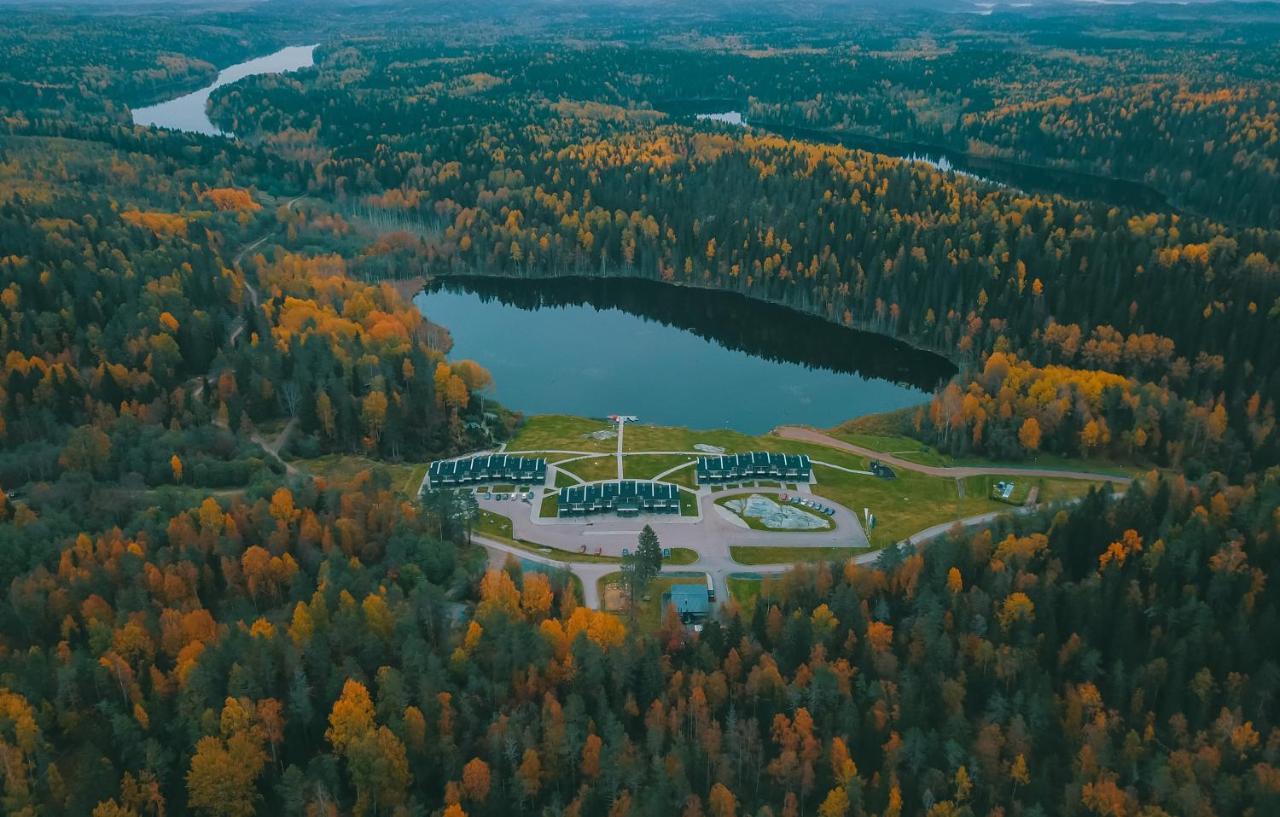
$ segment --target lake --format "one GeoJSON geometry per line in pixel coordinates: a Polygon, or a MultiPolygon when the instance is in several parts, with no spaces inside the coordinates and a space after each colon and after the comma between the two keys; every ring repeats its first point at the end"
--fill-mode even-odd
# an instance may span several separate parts
{"type": "Polygon", "coordinates": [[[492,396],[507,406],[529,414],[562,413],[599,417],[615,413],[635,414],[644,422],[700,428],[729,428],[752,434],[764,433],[781,424],[798,423],[827,427],[853,417],[915,405],[927,400],[933,388],[956,371],[948,360],[884,336],[850,330],[823,319],[728,292],[697,289],[632,278],[573,278],[523,279],[470,276],[439,278],[414,301],[431,322],[447,326],[454,340],[451,359],[474,359],[492,372],[496,384],[492,396]]]}
{"type": "Polygon", "coordinates": [[[285,47],[274,53],[230,66],[220,71],[216,80],[210,85],[188,94],[162,103],[133,110],[133,120],[136,125],[152,126],[216,136],[227,135],[213,124],[207,113],[209,99],[215,89],[253,75],[289,72],[314,65],[315,45],[285,47]]]}

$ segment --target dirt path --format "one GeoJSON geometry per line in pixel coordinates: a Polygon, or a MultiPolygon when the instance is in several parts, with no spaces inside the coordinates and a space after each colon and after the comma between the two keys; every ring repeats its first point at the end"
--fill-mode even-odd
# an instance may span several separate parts
{"type": "Polygon", "coordinates": [[[297,417],[290,419],[278,435],[271,439],[264,438],[255,430],[250,436],[251,440],[260,446],[268,454],[282,464],[289,475],[297,475],[302,472],[292,464],[282,459],[279,454],[280,450],[284,447],[297,422],[297,417]]]}
{"type": "MultiPolygon", "coordinates": [[[[267,239],[274,235],[274,231],[270,231],[257,239],[245,245],[237,252],[232,261],[232,267],[239,267],[244,256],[263,244],[267,239]]],[[[255,311],[261,307],[261,297],[259,292],[249,280],[247,276],[241,276],[255,311]]],[[[234,345],[245,328],[244,320],[238,320],[228,339],[228,345],[234,345]]],[[[305,194],[294,197],[286,203],[286,209],[293,210],[298,201],[305,197],[305,194]]]]}
{"type": "Polygon", "coordinates": [[[961,479],[973,476],[1002,476],[1012,474],[1029,477],[1075,479],[1129,484],[1131,478],[1114,474],[1064,469],[985,466],[929,466],[902,459],[892,454],[877,451],[841,440],[823,432],[812,429],[794,426],[782,426],[774,430],[774,434],[783,438],[820,445],[877,460],[895,467],[937,477],[961,479]]]}

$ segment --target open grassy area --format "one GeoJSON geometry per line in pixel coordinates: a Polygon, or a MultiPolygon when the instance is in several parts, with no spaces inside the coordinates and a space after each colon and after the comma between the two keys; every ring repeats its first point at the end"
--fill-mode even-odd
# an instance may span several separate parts
{"type": "Polygon", "coordinates": [[[540,518],[556,518],[558,515],[558,495],[554,493],[544,495],[541,502],[539,514],[540,518]]]}
{"type": "Polygon", "coordinates": [[[558,469],[555,474],[555,485],[557,488],[566,487],[570,487],[579,483],[578,479],[574,479],[574,475],[558,469]]]}
{"type": "Polygon", "coordinates": [[[594,419],[560,415],[537,415],[529,418],[507,445],[509,451],[539,451],[562,450],[593,452],[606,452],[616,450],[616,440],[612,438],[601,440],[592,439],[588,435],[597,431],[613,429],[613,424],[605,419],[594,419]]]}
{"type": "Polygon", "coordinates": [[[903,470],[895,480],[883,480],[815,465],[818,482],[812,489],[814,493],[844,505],[861,517],[863,507],[869,508],[877,517],[877,527],[866,532],[873,545],[884,546],[936,524],[992,510],[1008,509],[1007,505],[996,502],[983,495],[960,497],[955,480],[930,476],[903,470]]]}
{"type": "Polygon", "coordinates": [[[952,457],[927,444],[897,432],[896,428],[902,428],[901,412],[889,412],[891,414],[862,417],[837,426],[829,432],[832,436],[848,443],[886,453],[920,465],[956,466],[961,465],[990,465],[1008,469],[1014,475],[1021,469],[1054,469],[1083,471],[1120,476],[1132,476],[1144,473],[1143,467],[1122,465],[1111,462],[1053,455],[1049,453],[1040,453],[1029,460],[1017,462],[996,461],[981,457],[952,457]]]}
{"type": "Polygon", "coordinates": [[[1032,491],[1036,491],[1036,504],[1042,504],[1068,500],[1078,498],[1086,494],[1090,487],[1101,485],[1103,483],[1083,480],[1039,478],[1025,478],[1013,473],[1008,475],[970,477],[962,480],[966,496],[991,498],[994,505],[1019,506],[1025,504],[1032,491]],[[994,486],[1001,481],[1013,482],[1015,487],[1008,501],[994,499],[994,486]]]}
{"type": "Polygon", "coordinates": [[[681,452],[694,451],[694,445],[699,443],[724,448],[728,454],[741,450],[750,450],[756,438],[743,433],[724,429],[708,430],[696,430],[680,427],[670,427],[636,423],[626,425],[624,436],[624,451],[631,452],[655,451],[660,452],[681,452]]]}
{"type": "Polygon", "coordinates": [[[780,564],[820,561],[843,561],[852,556],[867,552],[865,548],[845,547],[784,547],[762,546],[730,546],[730,554],[734,560],[745,565],[780,564]]]}
{"type": "Polygon", "coordinates": [[[298,469],[337,484],[349,483],[361,473],[379,468],[386,470],[391,475],[392,487],[407,496],[415,497],[429,466],[425,463],[389,463],[355,455],[331,454],[315,458],[291,460],[291,464],[298,469]]]}
{"type": "Polygon", "coordinates": [[[663,564],[676,565],[684,565],[691,564],[698,560],[698,552],[688,548],[677,547],[672,549],[670,557],[664,558],[663,564]]]}
{"type": "Polygon", "coordinates": [[[740,606],[745,612],[753,609],[757,598],[761,595],[763,589],[764,581],[761,577],[748,575],[732,575],[727,578],[728,591],[730,595],[740,606]]]}
{"type": "Polygon", "coordinates": [[[698,516],[698,500],[696,494],[691,491],[683,489],[679,491],[681,516],[698,516]]]}
{"type": "Polygon", "coordinates": [[[612,480],[617,478],[617,458],[613,455],[577,459],[556,465],[559,469],[572,473],[585,482],[593,482],[605,480],[612,480]]]}
{"type": "Polygon", "coordinates": [[[488,510],[481,510],[475,526],[475,531],[480,533],[498,538],[514,541],[512,522],[510,518],[488,510]]]}
{"type": "MultiPolygon", "coordinates": [[[[662,480],[692,488],[696,487],[694,465],[696,458],[688,455],[658,455],[639,454],[623,456],[624,479],[650,480],[673,467],[688,465],[666,477],[662,480]]],[[[560,470],[572,474],[585,482],[592,482],[617,479],[617,460],[615,454],[589,457],[564,460],[555,463],[560,470]]],[[[557,484],[573,484],[572,480],[558,477],[557,484]]]]}
{"type": "Polygon", "coordinates": [[[666,455],[635,454],[623,456],[624,474],[626,478],[648,480],[655,479],[662,473],[678,466],[687,466],[663,478],[661,481],[684,485],[688,487],[695,487],[695,470],[693,465],[697,460],[695,456],[678,454],[666,455]]]}
{"type": "MultiPolygon", "coordinates": [[[[688,584],[705,586],[706,576],[700,572],[687,574],[663,574],[653,580],[648,587],[644,597],[637,602],[635,613],[636,625],[646,632],[656,629],[661,622],[662,615],[661,598],[673,585],[688,584]]],[[[623,597],[622,593],[609,591],[609,585],[622,583],[622,572],[613,572],[602,577],[599,581],[599,593],[606,610],[617,613],[626,620],[628,611],[618,606],[609,604],[611,600],[623,597]]]]}
{"type": "Polygon", "coordinates": [[[826,533],[836,528],[836,524],[833,518],[813,512],[797,505],[789,505],[795,510],[825,522],[828,526],[821,528],[784,530],[768,527],[759,518],[745,515],[737,512],[727,507],[727,503],[736,500],[744,500],[751,495],[747,493],[735,493],[715,499],[715,504],[723,507],[740,519],[751,529],[760,531],[776,533],[782,532],[789,533],[826,533]]]}

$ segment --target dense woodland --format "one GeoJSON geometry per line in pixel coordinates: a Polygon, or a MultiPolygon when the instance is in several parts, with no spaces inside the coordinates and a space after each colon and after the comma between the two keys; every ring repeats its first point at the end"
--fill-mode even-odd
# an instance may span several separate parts
{"type": "MultiPolygon", "coordinates": [[[[991,377],[958,385],[991,410],[961,413],[954,399],[926,414],[916,432],[956,452],[1027,458],[1040,449],[1016,440],[1027,419],[1047,428],[1042,445],[1062,453],[1132,457],[1163,464],[1205,463],[1243,474],[1253,461],[1275,463],[1274,415],[1280,360],[1266,338],[1280,317],[1280,235],[1269,215],[1255,229],[1224,208],[1150,213],[1103,199],[1072,200],[1004,187],[896,157],[673,119],[661,112],[663,99],[733,96],[701,83],[723,71],[738,81],[767,69],[784,78],[792,59],[826,60],[829,75],[845,76],[824,49],[760,49],[731,38],[709,43],[664,43],[660,50],[616,42],[556,48],[537,36],[479,49],[417,32],[328,44],[314,77],[260,77],[216,94],[213,113],[226,128],[255,135],[306,165],[310,188],[356,212],[398,213],[413,262],[396,264],[400,271],[500,275],[627,275],[741,292],[938,349],[980,372],[995,351],[1016,356],[1037,368],[1060,365],[1091,373],[1043,382],[1035,400],[1001,399],[991,377]],[[1102,408],[1079,388],[1080,377],[1116,386],[1102,408]],[[1047,404],[1095,404],[1063,426],[1047,404]],[[1094,419],[1106,424],[1106,433],[1085,432],[1094,419]]],[[[1095,83],[1112,77],[1095,53],[1142,63],[1141,76],[1177,71],[1189,55],[1140,46],[1111,47],[1105,36],[1088,48],[1059,31],[1062,43],[1017,47],[1018,58],[1096,69],[1095,83]]],[[[894,61],[896,76],[917,71],[973,86],[968,73],[936,65],[941,56],[900,50],[867,57],[894,61]]],[[[1273,101],[1277,95],[1242,49],[1221,42],[1219,61],[1232,66],[1232,82],[1273,101]]],[[[1270,209],[1279,186],[1273,178],[1249,177],[1256,195],[1223,187],[1215,194],[1238,204],[1261,194],[1270,209]]],[[[1221,111],[1213,126],[1197,120],[1182,127],[1233,144],[1235,120],[1221,111]]],[[[948,53],[977,72],[994,56],[953,46],[948,53]]],[[[1123,128],[1150,145],[1153,131],[1125,111],[1123,128]]],[[[1233,173],[1196,166],[1190,177],[1227,184],[1233,173]]],[[[1275,148],[1274,127],[1257,126],[1260,156],[1275,148]]],[[[1169,168],[1177,150],[1143,150],[1169,168]]],[[[1036,91],[1057,94],[1060,84],[1045,79],[1036,91]]],[[[1273,36],[1254,55],[1275,54],[1273,36]]],[[[1275,159],[1258,158],[1258,167],[1274,171],[1275,159]]],[[[1042,21],[1020,35],[1035,41],[1042,21]]],[[[897,32],[885,23],[879,46],[897,32]]],[[[992,48],[1008,35],[992,30],[992,48]]]]}
{"type": "Polygon", "coordinates": [[[0,32],[0,587],[0,812],[17,815],[528,815],[842,817],[1271,815],[1280,811],[1280,598],[1275,587],[1280,495],[1275,414],[1280,304],[1275,65],[1279,19],[1256,7],[1224,7],[1209,25],[1178,9],[976,15],[828,13],[823,22],[722,9],[495,9],[482,20],[450,7],[285,8],[269,3],[243,13],[15,13],[0,32]],[[341,482],[310,477],[286,462],[292,455],[344,454],[391,462],[475,449],[505,425],[480,407],[490,378],[477,363],[450,359],[448,333],[421,316],[392,278],[474,274],[622,276],[734,291],[941,351],[962,369],[900,427],[952,453],[1024,458],[1043,451],[1165,466],[1126,490],[884,555],[872,568],[835,563],[794,571],[693,634],[669,616],[655,632],[580,606],[570,577],[486,566],[445,501],[414,502],[378,466],[341,482]],[[1010,189],[915,161],[671,116],[671,101],[741,100],[750,120],[914,139],[1146,182],[1173,203],[1166,211],[1010,189]],[[293,42],[321,42],[316,69],[241,82],[214,95],[213,114],[238,140],[134,129],[127,110],[205,84],[225,64],[293,42]]]}

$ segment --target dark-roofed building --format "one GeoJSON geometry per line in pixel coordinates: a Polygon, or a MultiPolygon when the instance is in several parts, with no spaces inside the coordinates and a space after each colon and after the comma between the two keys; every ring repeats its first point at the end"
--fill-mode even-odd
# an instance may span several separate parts
{"type": "Polygon", "coordinates": [[[517,485],[536,485],[545,483],[547,468],[546,459],[530,458],[501,454],[493,454],[453,460],[439,460],[431,463],[428,472],[428,488],[448,488],[491,483],[511,483],[517,485]]]}
{"type": "Polygon", "coordinates": [[[762,479],[806,483],[811,480],[812,467],[809,456],[804,454],[787,454],[768,452],[752,452],[719,456],[700,456],[696,468],[697,480],[700,485],[706,485],[762,479]]]}
{"type": "Polygon", "coordinates": [[[680,512],[680,488],[674,484],[648,481],[623,480],[564,487],[558,491],[558,516],[563,517],[583,516],[596,513],[614,512],[622,516],[631,516],[643,513],[676,514],[680,512]]]}
{"type": "Polygon", "coordinates": [[[662,595],[662,608],[664,612],[668,605],[672,606],[680,617],[681,621],[686,624],[700,622],[706,619],[710,612],[710,600],[708,591],[706,586],[701,584],[677,584],[671,586],[670,590],[662,595]]]}

